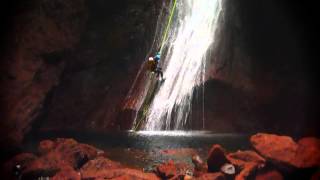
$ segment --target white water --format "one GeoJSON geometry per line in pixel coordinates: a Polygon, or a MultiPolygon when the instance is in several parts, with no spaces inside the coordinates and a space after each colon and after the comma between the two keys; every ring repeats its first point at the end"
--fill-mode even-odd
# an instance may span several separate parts
{"type": "Polygon", "coordinates": [[[184,129],[191,109],[191,103],[193,90],[196,85],[203,83],[205,71],[207,50],[214,41],[214,34],[217,27],[217,21],[222,8],[221,7],[221,0],[177,0],[176,14],[174,22],[171,26],[168,42],[167,41],[168,49],[167,54],[161,61],[165,61],[164,68],[164,76],[166,80],[161,86],[154,98],[147,115],[147,121],[145,126],[145,130],[171,130],[184,129]]]}

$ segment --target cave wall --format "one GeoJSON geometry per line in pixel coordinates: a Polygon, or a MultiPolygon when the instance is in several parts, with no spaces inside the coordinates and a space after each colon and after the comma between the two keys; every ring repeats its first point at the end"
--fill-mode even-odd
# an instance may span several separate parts
{"type": "Polygon", "coordinates": [[[120,125],[116,121],[124,100],[148,51],[152,43],[158,14],[162,5],[162,1],[151,0],[147,1],[134,0],[126,1],[118,1],[111,4],[107,1],[96,0],[88,2],[89,11],[88,24],[82,39],[77,48],[72,55],[73,61],[67,65],[62,78],[60,86],[53,92],[52,97],[48,103],[48,109],[44,117],[40,118],[38,126],[41,130],[54,129],[73,129],[87,131],[101,132],[120,129],[120,125]]]}
{"type": "MultiPolygon", "coordinates": [[[[218,132],[236,132],[247,133],[261,131],[267,131],[279,133],[289,133],[295,135],[310,135],[318,134],[317,100],[315,65],[314,38],[314,18],[311,3],[301,3],[275,0],[265,1],[243,0],[244,1],[226,0],[224,6],[224,10],[220,19],[220,26],[216,35],[217,40],[212,49],[212,59],[210,68],[208,72],[209,80],[205,86],[205,128],[218,132]]],[[[195,99],[193,113],[193,126],[197,129],[203,125],[199,118],[202,114],[202,106],[199,97],[195,99]]],[[[202,90],[198,90],[197,95],[201,94],[202,90]]]]}
{"type": "MultiPolygon", "coordinates": [[[[5,26],[1,33],[1,55],[2,59],[1,72],[1,139],[17,141],[21,141],[24,135],[32,130],[65,129],[74,129],[88,131],[96,131],[117,130],[119,126],[116,121],[122,103],[151,44],[159,11],[163,1],[153,0],[121,0],[112,2],[101,0],[32,0],[27,2],[21,1],[13,6],[6,15],[5,26]]],[[[213,56],[208,74],[210,78],[205,87],[205,128],[217,132],[237,132],[270,131],[309,134],[316,134],[317,130],[316,102],[314,65],[310,60],[315,58],[310,42],[313,36],[308,29],[312,27],[313,20],[306,17],[310,15],[297,8],[300,4],[292,7],[282,1],[226,0],[224,12],[220,20],[221,25],[217,33],[218,40],[212,49],[213,56]]],[[[198,97],[198,104],[192,113],[194,119],[192,126],[195,130],[203,127],[199,119],[202,114],[201,101],[198,97]]]]}
{"type": "Polygon", "coordinates": [[[6,24],[6,31],[3,31],[4,38],[2,43],[3,47],[1,55],[2,59],[1,70],[2,75],[1,80],[1,119],[1,138],[7,139],[8,138],[14,141],[20,141],[25,133],[30,130],[32,121],[38,116],[48,92],[55,86],[59,84],[59,78],[64,66],[66,60],[62,60],[66,51],[72,49],[79,40],[81,34],[87,18],[87,14],[84,0],[72,0],[68,1],[58,0],[53,1],[43,0],[31,0],[33,1],[21,2],[7,7],[12,7],[9,12],[10,20],[6,24]]]}
{"type": "Polygon", "coordinates": [[[121,0],[112,2],[103,0],[34,0],[28,1],[6,2],[8,13],[4,18],[7,26],[1,35],[3,48],[1,52],[2,61],[1,94],[1,141],[13,143],[20,142],[26,133],[33,131],[53,129],[103,130],[115,128],[114,122],[120,105],[130,86],[152,41],[157,16],[163,1],[151,0],[142,1],[136,0],[121,0]]]}

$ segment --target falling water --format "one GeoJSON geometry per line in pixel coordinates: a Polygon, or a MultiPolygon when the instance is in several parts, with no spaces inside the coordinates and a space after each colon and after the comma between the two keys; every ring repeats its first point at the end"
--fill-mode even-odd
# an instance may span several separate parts
{"type": "Polygon", "coordinates": [[[217,25],[218,18],[221,11],[221,0],[178,0],[177,5],[174,23],[172,24],[171,29],[167,42],[167,51],[166,56],[162,58],[165,78],[166,79],[155,96],[150,106],[146,119],[145,130],[161,130],[184,129],[191,109],[191,103],[194,87],[204,82],[204,75],[205,71],[207,50],[214,41],[214,36],[217,25]]]}

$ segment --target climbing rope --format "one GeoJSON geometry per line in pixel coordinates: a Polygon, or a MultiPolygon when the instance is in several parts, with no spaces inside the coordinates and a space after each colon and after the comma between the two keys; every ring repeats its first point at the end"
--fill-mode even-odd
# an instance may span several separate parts
{"type": "Polygon", "coordinates": [[[171,10],[168,22],[166,27],[165,32],[162,38],[161,47],[159,53],[161,54],[163,48],[166,40],[167,38],[169,28],[172,20],[176,5],[176,0],[174,0],[174,3],[172,8],[171,9],[171,10]]]}
{"type": "MultiPolygon", "coordinates": [[[[133,130],[136,131],[142,126],[142,122],[146,119],[147,114],[152,98],[153,97],[155,93],[157,88],[156,88],[158,81],[152,81],[151,89],[148,92],[140,110],[139,109],[137,120],[135,124],[133,126],[133,130]]],[[[161,54],[163,48],[166,40],[167,40],[168,33],[176,6],[176,1],[178,0],[174,0],[173,6],[172,6],[169,18],[168,17],[168,22],[165,29],[165,33],[163,34],[162,39],[161,45],[159,53],[161,54]]],[[[152,77],[151,79],[153,79],[152,77]]]]}

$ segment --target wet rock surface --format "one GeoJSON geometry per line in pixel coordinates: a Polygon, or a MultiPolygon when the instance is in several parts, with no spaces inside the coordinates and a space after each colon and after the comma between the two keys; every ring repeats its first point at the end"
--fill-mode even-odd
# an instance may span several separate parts
{"type": "MultiPolygon", "coordinates": [[[[274,180],[291,179],[315,179],[319,178],[318,168],[320,168],[318,159],[319,153],[319,139],[311,137],[303,138],[296,142],[287,136],[280,136],[272,134],[259,133],[250,137],[253,149],[241,150],[230,152],[218,144],[213,144],[207,155],[207,163],[200,158],[195,149],[186,148],[176,149],[161,149],[151,152],[163,155],[170,155],[170,160],[163,159],[161,163],[155,164],[153,170],[146,171],[146,169],[134,167],[134,163],[128,166],[114,160],[101,150],[89,145],[80,143],[73,139],[66,139],[60,138],[53,140],[45,140],[40,142],[36,154],[28,153],[24,153],[16,155],[10,160],[3,164],[2,169],[3,178],[13,179],[16,171],[15,166],[20,164],[21,168],[20,172],[22,179],[34,179],[38,177],[49,177],[53,179],[70,179],[74,180],[85,179],[125,179],[129,180],[142,179],[148,180],[157,179],[176,179],[219,180],[230,179],[243,180],[250,179],[265,180],[270,179],[274,180]],[[279,154],[284,155],[284,151],[291,150],[295,148],[295,155],[297,160],[293,161],[287,157],[278,157],[279,154]],[[189,159],[188,161],[181,162],[181,157],[189,159]],[[264,147],[264,152],[259,148],[264,147]],[[304,154],[299,155],[303,150],[304,154]],[[301,164],[293,164],[299,162],[301,164]]],[[[147,156],[147,154],[141,154],[136,150],[130,150],[133,155],[137,153],[142,156],[147,156]]]]}
{"type": "Polygon", "coordinates": [[[319,139],[313,138],[303,138],[296,142],[289,136],[281,136],[270,134],[266,134],[260,133],[251,137],[250,140],[253,146],[257,151],[260,154],[271,161],[276,164],[297,168],[309,168],[316,167],[320,165],[320,152],[319,139]]]}

